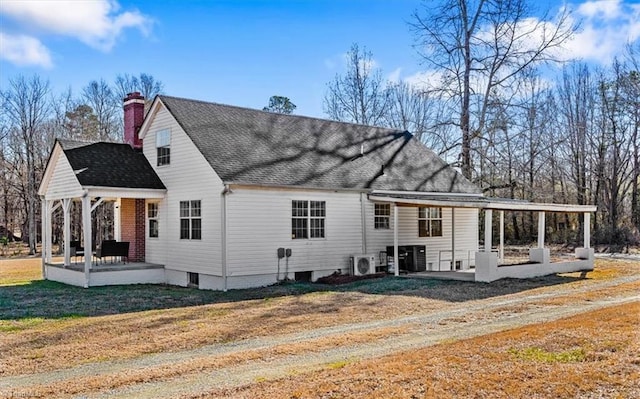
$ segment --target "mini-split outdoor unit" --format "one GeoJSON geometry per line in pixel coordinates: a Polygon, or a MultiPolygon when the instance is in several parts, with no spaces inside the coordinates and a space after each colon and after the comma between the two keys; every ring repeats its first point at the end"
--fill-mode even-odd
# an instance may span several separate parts
{"type": "Polygon", "coordinates": [[[371,274],[375,273],[375,255],[367,254],[361,254],[357,255],[353,255],[351,258],[351,266],[353,275],[357,276],[371,274]]]}

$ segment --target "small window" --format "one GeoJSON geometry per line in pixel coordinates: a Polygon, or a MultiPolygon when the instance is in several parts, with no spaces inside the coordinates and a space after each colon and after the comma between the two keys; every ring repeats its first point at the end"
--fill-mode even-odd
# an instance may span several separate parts
{"type": "Polygon", "coordinates": [[[188,282],[188,287],[197,288],[199,288],[199,273],[187,272],[188,282]]]}
{"type": "Polygon", "coordinates": [[[149,228],[148,233],[150,238],[155,238],[159,237],[158,212],[158,203],[148,203],[147,206],[148,230],[149,228]]]}
{"type": "Polygon", "coordinates": [[[391,210],[390,204],[374,204],[374,229],[390,229],[390,208],[391,210]]]}
{"type": "Polygon", "coordinates": [[[169,130],[162,130],[157,132],[156,137],[157,161],[157,166],[168,165],[170,164],[170,146],[171,136],[169,130]]]}
{"type": "Polygon", "coordinates": [[[292,200],[292,230],[291,230],[292,239],[325,238],[326,201],[292,200]]]}
{"type": "Polygon", "coordinates": [[[202,236],[201,207],[201,200],[193,200],[191,201],[180,201],[180,239],[185,239],[200,240],[202,236]]]}
{"type": "Polygon", "coordinates": [[[438,237],[443,235],[442,228],[442,208],[420,207],[418,210],[418,223],[419,237],[438,237]]]}

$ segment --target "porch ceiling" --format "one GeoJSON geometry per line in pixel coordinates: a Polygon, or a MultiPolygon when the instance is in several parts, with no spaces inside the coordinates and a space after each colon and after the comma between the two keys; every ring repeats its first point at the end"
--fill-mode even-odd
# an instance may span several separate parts
{"type": "Polygon", "coordinates": [[[368,196],[371,201],[380,202],[394,203],[400,206],[412,207],[413,206],[425,206],[459,208],[469,208],[499,210],[524,211],[561,212],[577,213],[592,212],[596,212],[596,207],[591,205],[554,204],[550,203],[538,203],[520,200],[505,199],[499,198],[489,198],[479,195],[470,195],[455,193],[442,193],[394,192],[374,191],[368,196]]]}

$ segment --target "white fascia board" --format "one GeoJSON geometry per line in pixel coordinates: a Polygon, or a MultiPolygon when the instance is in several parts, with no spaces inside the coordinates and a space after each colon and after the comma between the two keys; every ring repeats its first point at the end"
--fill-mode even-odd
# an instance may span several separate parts
{"type": "Polygon", "coordinates": [[[522,203],[505,201],[506,202],[496,201],[491,201],[490,198],[488,203],[486,206],[487,209],[516,211],[536,211],[559,212],[576,213],[595,212],[597,208],[593,205],[582,205],[564,204],[542,203],[526,202],[522,203]]]}
{"type": "Polygon", "coordinates": [[[279,185],[271,184],[243,183],[224,181],[223,184],[228,185],[232,190],[235,188],[273,190],[298,191],[311,191],[334,192],[344,192],[367,193],[371,190],[367,189],[361,189],[339,188],[328,188],[308,186],[279,185]]]}
{"type": "Polygon", "coordinates": [[[419,195],[440,196],[447,197],[447,196],[470,197],[474,197],[476,198],[480,197],[484,197],[484,195],[480,193],[467,193],[445,192],[430,192],[408,191],[402,191],[380,190],[372,190],[371,195],[407,195],[419,195]]]}
{"type": "Polygon", "coordinates": [[[160,97],[156,97],[150,108],[148,113],[145,116],[145,118],[138,134],[139,140],[143,140],[147,133],[152,120],[156,117],[155,116],[161,107],[165,107],[160,99],[160,97]]]}
{"type": "Polygon", "coordinates": [[[112,188],[108,187],[83,186],[83,189],[87,190],[89,196],[93,197],[116,198],[128,198],[151,199],[163,199],[166,195],[166,189],[152,189],[130,188],[120,188],[116,187],[112,188]]]}
{"type": "Polygon", "coordinates": [[[38,196],[45,196],[47,189],[52,177],[57,161],[59,157],[63,152],[60,143],[56,141],[52,150],[46,166],[45,171],[42,177],[38,191],[38,196]]]}
{"type": "Polygon", "coordinates": [[[410,204],[420,206],[459,208],[483,208],[487,205],[485,202],[471,201],[453,201],[429,199],[409,199],[397,198],[381,196],[369,195],[369,200],[375,202],[397,203],[400,207],[403,204],[410,204]]]}

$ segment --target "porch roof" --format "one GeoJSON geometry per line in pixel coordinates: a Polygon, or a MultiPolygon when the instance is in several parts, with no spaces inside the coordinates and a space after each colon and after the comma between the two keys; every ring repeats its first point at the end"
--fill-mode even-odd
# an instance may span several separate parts
{"type": "Polygon", "coordinates": [[[596,206],[590,205],[557,204],[549,203],[539,203],[521,200],[498,198],[490,198],[477,194],[443,193],[415,192],[379,191],[374,190],[368,196],[371,201],[378,202],[394,203],[400,206],[430,206],[456,208],[469,208],[499,210],[526,211],[561,212],[577,213],[592,212],[596,212],[596,206]]]}

